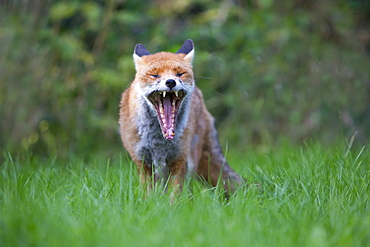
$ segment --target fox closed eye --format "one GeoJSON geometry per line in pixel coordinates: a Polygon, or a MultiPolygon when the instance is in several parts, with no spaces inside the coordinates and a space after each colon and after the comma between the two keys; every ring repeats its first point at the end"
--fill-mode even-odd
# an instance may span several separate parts
{"type": "Polygon", "coordinates": [[[159,78],[159,75],[157,74],[152,74],[151,76],[154,78],[159,78]]]}
{"type": "Polygon", "coordinates": [[[183,75],[187,73],[185,72],[181,72],[183,73],[177,73],[176,75],[177,77],[181,77],[183,75]]]}

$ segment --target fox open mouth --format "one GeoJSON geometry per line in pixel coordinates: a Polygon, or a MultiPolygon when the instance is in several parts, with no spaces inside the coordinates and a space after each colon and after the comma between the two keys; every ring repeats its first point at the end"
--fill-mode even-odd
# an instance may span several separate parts
{"type": "Polygon", "coordinates": [[[155,109],[157,114],[162,131],[163,135],[166,140],[172,140],[175,135],[175,130],[178,112],[182,101],[186,95],[186,93],[183,89],[178,91],[155,91],[149,94],[148,97],[155,109]]]}

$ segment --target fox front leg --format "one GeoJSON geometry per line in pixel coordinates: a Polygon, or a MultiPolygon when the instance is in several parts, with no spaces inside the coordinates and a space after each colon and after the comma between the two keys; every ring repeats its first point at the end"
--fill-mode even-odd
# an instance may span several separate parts
{"type": "Polygon", "coordinates": [[[137,166],[139,175],[140,185],[143,190],[146,188],[147,194],[148,195],[151,193],[154,183],[153,171],[152,166],[149,166],[146,164],[141,160],[135,160],[134,162],[137,166]]]}
{"type": "Polygon", "coordinates": [[[177,197],[181,194],[185,180],[186,170],[186,160],[182,158],[181,158],[169,166],[169,170],[170,174],[169,179],[169,184],[171,192],[170,198],[172,203],[175,201],[176,197],[177,197]]]}

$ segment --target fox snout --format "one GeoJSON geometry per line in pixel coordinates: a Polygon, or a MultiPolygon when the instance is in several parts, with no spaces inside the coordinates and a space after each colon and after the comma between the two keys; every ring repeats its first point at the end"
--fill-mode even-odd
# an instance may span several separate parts
{"type": "Polygon", "coordinates": [[[159,80],[149,88],[145,87],[143,89],[145,95],[148,95],[154,91],[164,91],[169,92],[184,91],[187,93],[189,93],[189,89],[191,89],[185,85],[184,84],[181,80],[182,79],[170,77],[168,78],[162,78],[159,80]]]}

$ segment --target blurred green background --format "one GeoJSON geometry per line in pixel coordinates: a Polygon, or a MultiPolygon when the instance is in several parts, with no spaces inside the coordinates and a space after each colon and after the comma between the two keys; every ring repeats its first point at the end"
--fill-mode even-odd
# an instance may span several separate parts
{"type": "Polygon", "coordinates": [[[265,0],[233,1],[192,0],[170,1],[166,0],[146,1],[139,0],[89,1],[77,1],[16,0],[1,2],[0,15],[0,150],[12,153],[26,151],[34,155],[48,157],[55,154],[62,158],[74,156],[88,157],[92,154],[114,155],[123,149],[118,134],[118,106],[121,93],[134,78],[133,49],[136,43],[143,43],[152,53],[163,50],[175,52],[182,44],[185,39],[193,39],[196,51],[194,66],[197,84],[203,91],[208,108],[216,119],[222,145],[243,151],[248,148],[259,148],[264,149],[285,142],[300,146],[304,141],[315,140],[328,146],[347,139],[356,133],[355,142],[361,145],[368,144],[370,133],[370,1],[352,0],[302,0],[280,1],[265,0]]]}

